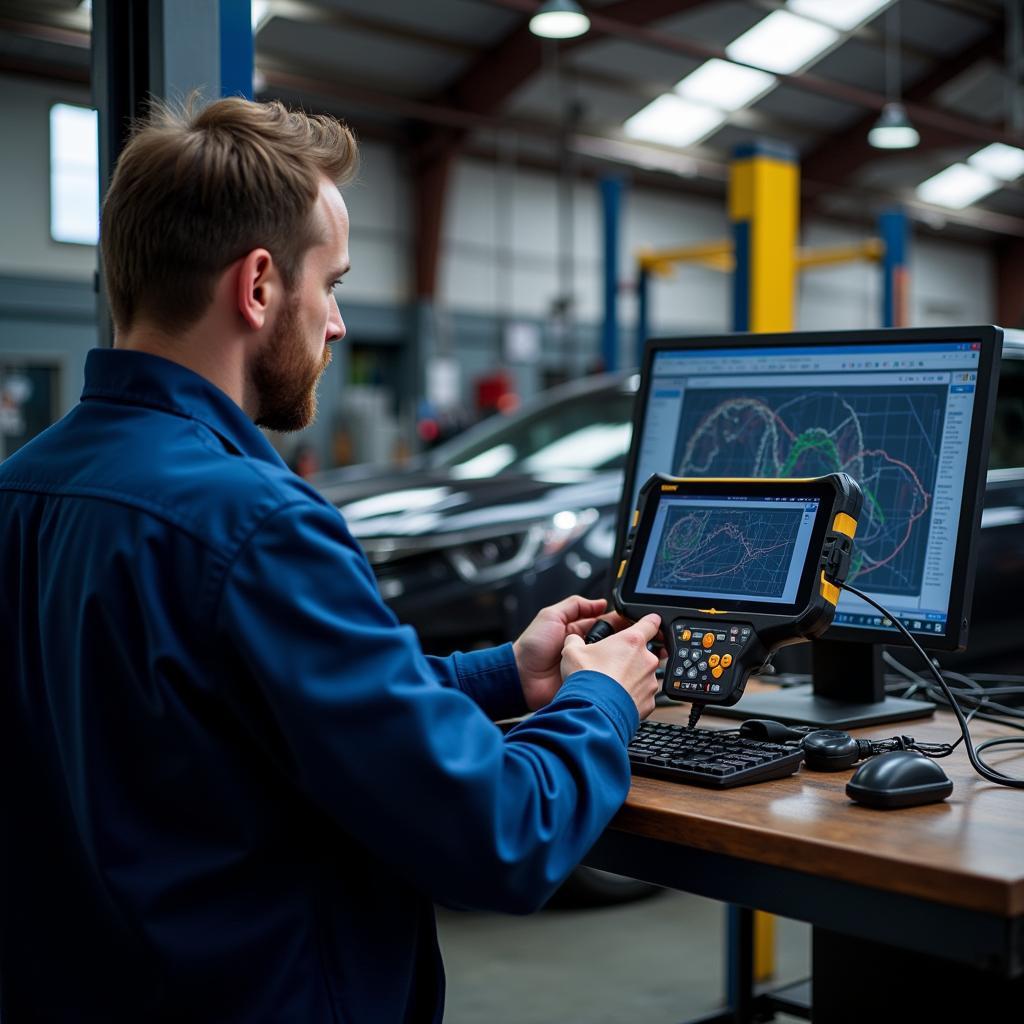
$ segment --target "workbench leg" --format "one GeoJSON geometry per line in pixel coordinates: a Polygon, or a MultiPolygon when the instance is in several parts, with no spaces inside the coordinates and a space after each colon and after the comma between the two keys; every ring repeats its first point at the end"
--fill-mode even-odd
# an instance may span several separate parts
{"type": "Polygon", "coordinates": [[[728,1005],[732,1011],[736,1024],[747,1024],[752,1018],[754,995],[754,910],[734,905],[727,905],[726,993],[728,1005]]]}

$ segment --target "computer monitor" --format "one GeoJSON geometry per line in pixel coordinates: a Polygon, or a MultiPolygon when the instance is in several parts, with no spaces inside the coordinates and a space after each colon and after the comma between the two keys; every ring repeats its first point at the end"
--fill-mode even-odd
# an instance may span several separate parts
{"type": "MultiPolygon", "coordinates": [[[[848,581],[891,610],[926,649],[959,650],[967,644],[973,587],[975,541],[979,527],[1001,345],[998,327],[972,327],[718,336],[652,339],[646,346],[625,481],[617,551],[622,551],[626,524],[641,485],[656,471],[690,477],[811,477],[842,470],[856,479],[865,493],[848,581]]],[[[750,693],[725,713],[847,728],[928,715],[933,705],[885,696],[882,645],[907,645],[901,632],[866,603],[843,591],[830,630],[812,645],[812,684],[770,692],[750,693]]]]}

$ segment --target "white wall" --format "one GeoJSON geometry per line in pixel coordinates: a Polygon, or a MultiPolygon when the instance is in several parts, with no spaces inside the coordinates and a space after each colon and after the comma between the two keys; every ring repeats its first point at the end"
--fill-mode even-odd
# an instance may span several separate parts
{"type": "Polygon", "coordinates": [[[52,241],[49,234],[49,109],[56,102],[85,104],[89,102],[89,90],[66,83],[41,83],[18,77],[0,76],[0,197],[0,274],[54,278],[87,279],[92,277],[96,266],[94,247],[52,241]]]}

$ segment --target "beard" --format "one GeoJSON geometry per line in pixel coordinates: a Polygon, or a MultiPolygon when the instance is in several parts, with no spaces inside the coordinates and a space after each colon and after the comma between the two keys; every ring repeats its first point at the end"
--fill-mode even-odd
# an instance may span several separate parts
{"type": "Polygon", "coordinates": [[[280,432],[291,432],[303,429],[314,420],[317,409],[317,384],[332,359],[330,347],[326,347],[321,357],[310,356],[300,323],[297,298],[283,308],[271,338],[255,358],[251,378],[258,402],[257,426],[280,432]]]}

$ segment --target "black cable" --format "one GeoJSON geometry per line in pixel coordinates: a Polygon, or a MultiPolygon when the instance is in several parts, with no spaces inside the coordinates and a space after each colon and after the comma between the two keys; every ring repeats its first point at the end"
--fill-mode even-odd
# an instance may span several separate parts
{"type": "MultiPolygon", "coordinates": [[[[970,677],[947,670],[942,670],[943,677],[970,690],[959,695],[962,703],[977,701],[977,705],[972,711],[972,717],[1017,726],[1006,719],[1024,719],[1024,709],[1003,704],[993,700],[994,696],[1024,694],[1024,688],[1014,685],[1002,687],[987,687],[982,685],[978,677],[970,677]],[[1002,717],[981,713],[978,709],[983,707],[995,711],[1002,717]]],[[[900,694],[906,699],[914,696],[921,689],[928,698],[939,703],[946,703],[944,693],[936,688],[933,682],[922,677],[900,662],[888,652],[883,652],[883,660],[914,685],[900,694]]],[[[997,679],[1007,677],[992,676],[997,679]]]]}
{"type": "MultiPolygon", "coordinates": [[[[915,638],[899,619],[866,594],[847,583],[840,583],[843,588],[873,607],[898,628],[923,658],[946,698],[960,725],[962,739],[970,761],[976,772],[988,781],[1013,788],[1024,788],[1024,779],[1013,778],[988,765],[978,756],[969,731],[968,723],[949,686],[930,658],[915,638]]],[[[1022,742],[1018,737],[1005,737],[1002,745],[1007,745],[1011,742],[1022,742]]],[[[987,740],[983,748],[997,745],[987,740]]],[[[956,747],[959,740],[951,746],[956,747]]]]}

